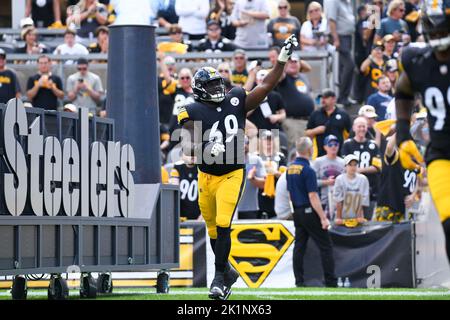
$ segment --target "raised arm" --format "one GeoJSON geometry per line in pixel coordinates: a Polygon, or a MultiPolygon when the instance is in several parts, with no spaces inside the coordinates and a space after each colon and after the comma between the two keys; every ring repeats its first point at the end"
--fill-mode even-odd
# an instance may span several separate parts
{"type": "Polygon", "coordinates": [[[411,83],[406,73],[404,71],[397,82],[396,91],[396,95],[395,99],[397,119],[396,126],[396,136],[397,144],[399,147],[399,155],[400,161],[403,167],[410,170],[419,169],[424,160],[412,138],[410,132],[410,124],[412,112],[414,105],[414,91],[412,88],[411,83]]]}
{"type": "Polygon", "coordinates": [[[247,112],[252,110],[258,107],[260,103],[264,100],[267,95],[277,84],[284,71],[284,67],[289,58],[291,57],[294,47],[298,46],[298,41],[296,37],[292,34],[285,42],[278,57],[277,62],[274,67],[267,75],[262,83],[254,88],[251,92],[247,95],[245,108],[247,112]]]}

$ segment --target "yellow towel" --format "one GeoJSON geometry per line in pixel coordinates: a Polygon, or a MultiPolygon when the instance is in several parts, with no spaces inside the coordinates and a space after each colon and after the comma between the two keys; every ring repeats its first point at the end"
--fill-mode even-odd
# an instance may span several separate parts
{"type": "Polygon", "coordinates": [[[389,132],[391,129],[392,125],[396,123],[396,120],[390,119],[386,120],[384,120],[376,123],[374,126],[374,128],[380,131],[383,136],[386,136],[389,132]]]}
{"type": "Polygon", "coordinates": [[[180,43],[170,42],[162,42],[158,44],[158,51],[160,51],[166,53],[185,54],[187,51],[188,46],[184,44],[180,43]]]}
{"type": "Polygon", "coordinates": [[[274,198],[275,194],[275,178],[274,174],[268,174],[265,181],[263,195],[267,197],[274,198]]]}

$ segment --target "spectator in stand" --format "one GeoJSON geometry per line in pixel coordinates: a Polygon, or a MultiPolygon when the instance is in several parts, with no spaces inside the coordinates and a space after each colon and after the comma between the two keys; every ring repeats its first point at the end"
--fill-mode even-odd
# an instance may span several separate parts
{"type": "Polygon", "coordinates": [[[328,135],[324,140],[324,149],[326,154],[318,158],[312,162],[312,167],[316,173],[317,177],[317,181],[321,203],[329,220],[334,220],[334,208],[332,196],[335,179],[344,172],[344,160],[338,156],[339,147],[340,147],[339,139],[333,135],[328,135]]]}
{"type": "Polygon", "coordinates": [[[364,209],[364,215],[367,220],[371,220],[373,215],[378,193],[379,177],[381,169],[381,157],[378,146],[374,140],[370,140],[365,137],[367,136],[368,124],[366,118],[360,116],[355,119],[353,125],[354,137],[345,141],[342,150],[342,155],[346,156],[350,154],[354,155],[358,160],[358,173],[364,174],[368,178],[370,187],[370,206],[364,209]]]}
{"type": "Polygon", "coordinates": [[[37,59],[38,67],[38,73],[28,79],[27,86],[27,96],[34,107],[41,108],[48,110],[57,110],[58,106],[58,99],[62,99],[64,96],[64,92],[62,86],[62,81],[60,77],[51,73],[51,61],[49,57],[44,54],[37,59]]]}
{"type": "Polygon", "coordinates": [[[231,19],[231,15],[233,10],[234,4],[234,0],[216,0],[215,5],[212,11],[209,16],[210,20],[214,20],[219,22],[222,30],[222,36],[230,40],[234,40],[236,35],[236,27],[232,25],[231,19]]]}
{"type": "Polygon", "coordinates": [[[394,36],[390,34],[383,36],[383,41],[382,41],[384,48],[383,54],[383,58],[385,61],[398,58],[398,52],[396,52],[396,42],[394,36]]]}
{"type": "Polygon", "coordinates": [[[268,54],[268,58],[271,65],[271,67],[275,66],[276,62],[281,49],[277,46],[271,46],[273,47],[269,48],[268,54]]]}
{"type": "Polygon", "coordinates": [[[221,36],[221,30],[220,23],[214,20],[210,20],[207,24],[207,37],[199,41],[197,48],[197,50],[209,53],[214,52],[231,51],[235,51],[236,47],[232,42],[232,41],[228,39],[221,36]]]}
{"type": "Polygon", "coordinates": [[[391,82],[387,76],[381,76],[378,80],[377,84],[378,88],[377,92],[369,96],[367,100],[367,104],[373,106],[377,115],[378,115],[377,121],[381,121],[386,119],[386,113],[387,107],[389,103],[393,98],[393,97],[389,95],[391,88],[391,82]]]}
{"type": "Polygon", "coordinates": [[[277,219],[286,220],[292,220],[293,216],[293,209],[290,202],[289,193],[287,189],[286,172],[284,172],[277,181],[274,202],[274,209],[276,213],[277,219]]]}
{"type": "Polygon", "coordinates": [[[16,98],[20,98],[21,95],[20,92],[21,91],[19,83],[15,73],[11,70],[7,69],[6,64],[6,52],[0,48],[0,103],[7,103],[11,99],[16,98]]]}
{"type": "Polygon", "coordinates": [[[178,127],[177,114],[177,110],[179,110],[180,106],[185,106],[195,102],[193,96],[193,90],[191,85],[192,75],[193,77],[191,70],[187,68],[184,68],[180,70],[178,78],[178,83],[174,93],[172,94],[174,102],[173,106],[171,119],[169,123],[170,134],[178,127]]]}
{"type": "MultiPolygon", "coordinates": [[[[366,136],[367,139],[371,140],[375,140],[378,146],[380,146],[378,134],[378,132],[375,128],[375,125],[377,121],[378,115],[375,110],[375,108],[371,105],[363,105],[358,111],[358,116],[364,117],[367,121],[368,126],[366,136]]],[[[350,135],[352,137],[354,136],[354,132],[352,131],[350,135]]]]}
{"type": "Polygon", "coordinates": [[[22,47],[17,48],[15,51],[16,53],[31,54],[39,54],[48,53],[48,51],[47,47],[43,44],[38,42],[37,40],[38,36],[36,28],[32,26],[26,26],[28,27],[23,28],[21,32],[21,38],[25,41],[25,45],[22,47]]]}
{"type": "Polygon", "coordinates": [[[233,67],[231,79],[233,85],[242,87],[243,86],[244,86],[247,81],[248,77],[247,62],[247,57],[245,51],[241,49],[236,49],[233,54],[233,67]]]}
{"type": "Polygon", "coordinates": [[[94,38],[94,34],[97,28],[102,25],[106,25],[108,22],[108,11],[105,5],[100,3],[96,0],[80,0],[77,5],[80,10],[80,15],[72,10],[68,10],[68,16],[66,22],[67,26],[72,29],[76,29],[78,37],[83,39],[92,41],[94,38]],[[78,27],[78,23],[80,24],[78,27]]]}
{"type": "Polygon", "coordinates": [[[160,123],[168,128],[169,128],[169,123],[172,116],[173,107],[174,103],[174,94],[176,90],[178,82],[177,77],[176,63],[174,58],[170,56],[164,56],[163,52],[158,52],[158,60],[160,72],[158,79],[158,91],[159,109],[160,123]]]}
{"type": "Polygon", "coordinates": [[[217,69],[220,75],[221,75],[225,82],[226,92],[228,93],[234,86],[232,85],[231,76],[232,72],[230,64],[227,62],[223,62],[218,65],[217,69]]]}
{"type": "Polygon", "coordinates": [[[295,52],[288,61],[285,68],[285,75],[279,83],[276,89],[281,95],[284,102],[286,113],[286,118],[282,124],[283,129],[287,136],[289,143],[289,147],[299,138],[303,136],[309,115],[314,111],[314,102],[311,96],[310,86],[307,78],[300,72],[307,72],[311,71],[310,66],[306,65],[304,70],[301,60],[295,52]]]}
{"type": "Polygon", "coordinates": [[[361,64],[360,71],[364,76],[368,78],[368,83],[365,92],[365,98],[366,98],[377,91],[377,82],[379,78],[383,75],[384,71],[385,61],[383,58],[383,51],[384,47],[381,42],[376,42],[373,46],[371,53],[365,61],[361,64]]]}
{"type": "Polygon", "coordinates": [[[389,3],[387,13],[387,17],[381,20],[380,28],[378,29],[375,37],[375,41],[381,41],[384,36],[389,34],[393,35],[396,42],[402,41],[402,33],[408,33],[408,27],[406,23],[403,19],[405,12],[405,4],[403,0],[394,0],[389,3]]]}
{"type": "Polygon", "coordinates": [[[25,17],[29,17],[31,16],[33,20],[36,27],[41,28],[53,27],[54,28],[62,28],[61,15],[60,0],[26,0],[25,17]]]}
{"type": "Polygon", "coordinates": [[[182,160],[176,163],[170,173],[169,183],[175,185],[179,185],[180,195],[180,217],[184,220],[202,220],[202,219],[198,203],[198,170],[196,164],[196,158],[187,156],[183,154],[182,160]]]}
{"type": "Polygon", "coordinates": [[[345,106],[350,106],[352,102],[349,98],[351,91],[355,64],[352,57],[352,40],[355,30],[356,23],[352,3],[346,0],[324,0],[324,6],[328,21],[330,30],[333,40],[333,45],[339,53],[339,96],[338,103],[339,103],[345,106]]]}
{"type": "Polygon", "coordinates": [[[260,219],[258,199],[258,189],[264,189],[265,180],[266,174],[264,165],[262,159],[258,155],[249,152],[249,141],[248,137],[245,137],[245,164],[246,168],[245,172],[247,173],[245,187],[242,193],[241,199],[238,205],[238,219],[260,219]]]}
{"type": "Polygon", "coordinates": [[[210,11],[210,7],[209,0],[191,0],[187,1],[186,0],[182,1],[176,1],[175,6],[176,13],[179,17],[179,24],[183,26],[183,30],[190,40],[199,40],[205,37],[206,33],[206,20],[210,11]]]}
{"type": "Polygon", "coordinates": [[[348,227],[356,227],[357,225],[366,221],[363,214],[364,210],[369,207],[369,183],[367,177],[357,172],[359,160],[357,156],[350,154],[344,157],[345,169],[345,173],[337,177],[335,184],[333,195],[334,200],[336,203],[336,217],[335,221],[336,225],[344,225],[348,227]]]}
{"type": "Polygon", "coordinates": [[[410,36],[411,36],[411,42],[416,42],[418,35],[419,37],[418,26],[420,15],[420,3],[419,5],[420,0],[406,0],[405,3],[405,14],[404,19],[407,24],[410,36]]]}
{"type": "MultiPolygon", "coordinates": [[[[175,8],[176,0],[153,0],[157,2],[157,15],[159,26],[163,27],[168,28],[173,24],[178,24],[179,18],[176,12],[175,8]]],[[[177,1],[181,1],[183,0],[179,0],[177,1]]]]}
{"type": "Polygon", "coordinates": [[[385,67],[385,74],[389,79],[391,83],[391,89],[389,93],[392,96],[396,95],[395,94],[396,84],[399,77],[398,63],[398,59],[391,59],[386,62],[385,67]]]}
{"type": "Polygon", "coordinates": [[[192,51],[192,46],[191,41],[183,39],[183,32],[181,27],[177,24],[172,24],[168,29],[170,40],[169,42],[161,42],[157,45],[158,51],[166,53],[179,54],[184,54],[188,52],[192,51]]]}
{"type": "Polygon", "coordinates": [[[278,179],[286,170],[286,159],[283,153],[277,151],[277,142],[276,131],[264,130],[265,131],[260,130],[260,156],[265,168],[266,174],[265,184],[263,189],[259,189],[258,198],[261,218],[274,218],[276,214],[274,207],[275,187],[278,179]]]}
{"type": "MultiPolygon", "coordinates": [[[[77,43],[75,38],[76,36],[76,31],[67,28],[64,34],[64,44],[57,46],[53,53],[54,54],[65,55],[85,55],[89,54],[89,52],[86,48],[86,47],[79,43],[77,43]]],[[[67,60],[68,65],[73,63],[73,61],[71,60],[67,60]]]]}
{"type": "Polygon", "coordinates": [[[331,134],[338,138],[341,147],[343,143],[348,137],[351,129],[351,121],[347,112],[343,109],[336,107],[336,96],[335,92],[329,89],[323,89],[325,90],[320,94],[322,107],[320,109],[316,110],[310,115],[307,125],[307,129],[304,134],[313,140],[313,154],[312,161],[325,154],[324,145],[324,138],[331,134]]]}
{"type": "Polygon", "coordinates": [[[373,5],[378,7],[377,10],[377,14],[379,14],[380,19],[382,19],[386,17],[386,11],[385,4],[386,0],[372,0],[371,3],[373,5]]]}
{"type": "Polygon", "coordinates": [[[102,53],[107,54],[108,52],[109,40],[109,31],[108,27],[104,26],[99,26],[101,27],[98,27],[95,33],[97,40],[97,42],[90,44],[88,48],[89,53],[102,53]]]}
{"type": "MultiPolygon", "coordinates": [[[[358,9],[358,20],[356,25],[355,38],[355,63],[358,69],[359,70],[363,62],[367,57],[370,53],[370,49],[372,45],[374,33],[373,32],[374,28],[370,27],[369,26],[367,7],[366,5],[361,5],[358,9]]],[[[358,103],[363,103],[365,96],[364,96],[367,85],[368,78],[364,76],[361,72],[358,72],[354,79],[353,88],[353,96],[358,103]]]]}
{"type": "Polygon", "coordinates": [[[290,15],[290,5],[288,1],[284,0],[279,0],[278,6],[279,16],[276,18],[270,20],[267,28],[268,32],[272,34],[273,44],[275,46],[282,47],[285,41],[291,34],[295,34],[298,40],[300,38],[300,30],[301,26],[300,22],[297,17],[290,15]]]}
{"type": "Polygon", "coordinates": [[[375,214],[376,221],[390,221],[397,223],[405,219],[406,211],[412,204],[418,194],[418,190],[417,186],[420,179],[421,173],[419,170],[405,170],[401,165],[399,160],[398,149],[396,143],[396,136],[395,134],[388,138],[388,142],[385,153],[381,175],[380,187],[375,214]]]}
{"type": "Polygon", "coordinates": [[[301,34],[300,38],[301,40],[302,50],[308,51],[327,50],[328,48],[328,37],[330,33],[328,21],[323,12],[321,4],[313,0],[308,6],[306,20],[301,27],[301,34]]]}
{"type": "Polygon", "coordinates": [[[232,23],[236,28],[236,37],[234,43],[239,47],[247,49],[268,49],[268,40],[265,21],[269,18],[269,9],[267,0],[254,0],[250,1],[246,0],[236,0],[231,17],[232,23]]]}
{"type": "MultiPolygon", "coordinates": [[[[271,130],[274,129],[281,130],[281,123],[286,119],[286,113],[284,105],[283,99],[279,93],[275,91],[270,91],[265,100],[255,109],[248,114],[247,113],[247,118],[259,129],[271,130]]],[[[269,71],[267,70],[261,70],[256,73],[256,85],[261,84],[267,75],[269,71]]],[[[251,91],[254,86],[247,86],[248,82],[244,88],[248,91],[251,91]]],[[[254,71],[250,72],[249,79],[254,79],[254,71]]]]}
{"type": "Polygon", "coordinates": [[[100,77],[87,69],[89,65],[88,60],[84,58],[80,58],[77,62],[77,72],[69,76],[67,80],[67,95],[69,100],[78,107],[83,107],[88,108],[90,113],[93,115],[97,115],[97,107],[100,103],[103,96],[104,92],[100,77]]]}

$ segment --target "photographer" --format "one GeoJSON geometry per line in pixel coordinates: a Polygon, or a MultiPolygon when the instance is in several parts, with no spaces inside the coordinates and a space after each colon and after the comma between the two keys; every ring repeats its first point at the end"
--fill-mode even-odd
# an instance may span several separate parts
{"type": "Polygon", "coordinates": [[[88,108],[90,113],[94,115],[97,114],[97,107],[100,102],[103,95],[103,87],[99,76],[93,73],[88,71],[88,62],[85,58],[80,58],[77,63],[77,68],[78,72],[69,76],[67,80],[67,94],[70,101],[78,107],[84,107],[88,108]]]}

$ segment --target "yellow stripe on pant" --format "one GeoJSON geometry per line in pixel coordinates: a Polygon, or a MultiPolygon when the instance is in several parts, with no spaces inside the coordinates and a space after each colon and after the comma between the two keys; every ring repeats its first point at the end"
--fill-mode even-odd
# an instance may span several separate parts
{"type": "Polygon", "coordinates": [[[438,159],[440,160],[435,160],[430,163],[427,168],[428,182],[432,198],[440,217],[440,220],[443,221],[450,218],[450,160],[438,159]]]}
{"type": "Polygon", "coordinates": [[[224,228],[230,227],[232,218],[241,197],[245,184],[245,169],[239,169],[221,176],[216,176],[204,173],[199,170],[198,177],[199,199],[199,207],[206,224],[208,232],[210,238],[217,239],[217,226],[224,228]]]}

